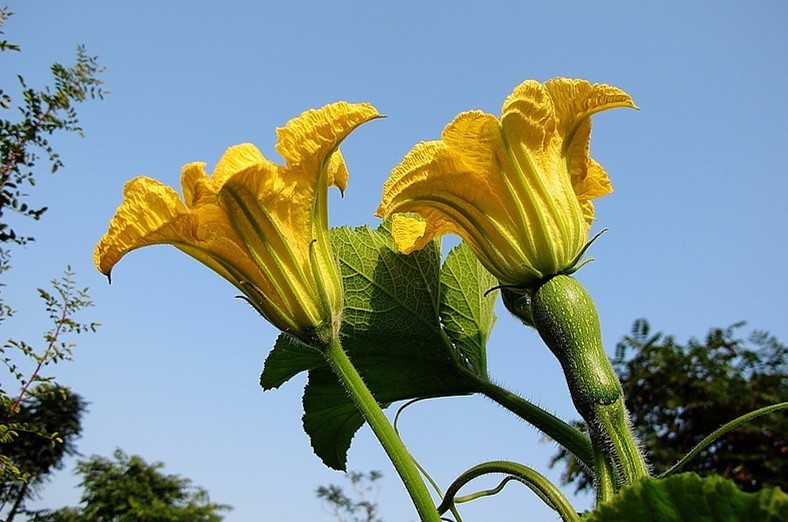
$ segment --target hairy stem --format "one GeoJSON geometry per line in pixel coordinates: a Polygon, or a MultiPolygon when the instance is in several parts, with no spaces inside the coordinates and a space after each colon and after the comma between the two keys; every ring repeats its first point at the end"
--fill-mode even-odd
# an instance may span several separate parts
{"type": "Polygon", "coordinates": [[[630,484],[642,477],[649,476],[648,469],[635,439],[632,433],[623,397],[611,405],[598,405],[596,410],[598,419],[602,425],[604,433],[608,436],[614,453],[618,458],[616,464],[620,467],[619,471],[625,484],[630,484]]]}
{"type": "Polygon", "coordinates": [[[416,508],[422,522],[439,522],[440,518],[430,494],[411,456],[386,416],[343,349],[338,339],[332,338],[323,352],[329,364],[352,398],[365,419],[370,426],[389,457],[403,482],[416,508]]]}
{"type": "Polygon", "coordinates": [[[609,471],[609,466],[603,466],[604,462],[612,463],[615,472],[619,474],[616,486],[629,484],[641,477],[648,476],[648,469],[630,427],[624,403],[622,387],[602,344],[600,323],[594,303],[581,284],[569,276],[559,275],[541,283],[534,291],[530,306],[534,325],[542,338],[561,364],[575,406],[589,427],[594,450],[602,453],[606,459],[596,459],[594,470],[601,486],[608,487],[608,478],[601,475],[609,471]]]}
{"type": "Polygon", "coordinates": [[[576,428],[523,398],[501,387],[487,381],[479,382],[480,392],[492,400],[518,416],[535,427],[572,453],[579,461],[590,468],[594,468],[594,458],[590,439],[576,428]]]}
{"type": "Polygon", "coordinates": [[[595,435],[593,454],[594,456],[594,463],[591,469],[594,470],[594,486],[596,490],[596,496],[597,504],[605,502],[611,499],[616,492],[618,480],[616,475],[616,471],[609,456],[602,451],[603,443],[597,440],[595,435]]]}

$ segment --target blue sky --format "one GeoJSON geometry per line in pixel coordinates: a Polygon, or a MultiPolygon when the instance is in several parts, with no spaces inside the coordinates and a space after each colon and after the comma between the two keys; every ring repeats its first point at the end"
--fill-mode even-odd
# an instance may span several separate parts
{"type": "MultiPolygon", "coordinates": [[[[183,474],[209,490],[214,500],[235,506],[227,521],[332,520],[312,494],[317,485],[343,481],[314,457],[300,424],[302,376],[276,392],[262,393],[257,377],[277,333],[235,297],[232,286],[171,247],[148,248],[127,256],[114,271],[112,287],[92,266],[92,250],[120,202],[123,182],[141,173],[177,185],[181,165],[195,160],[214,165],[226,147],[249,140],[276,161],[274,129],[306,109],[339,100],[371,102],[389,118],[363,126],[342,147],[352,176],[344,199],[331,195],[331,224],[378,224],[373,215],[387,174],[417,141],[438,138],[443,127],[460,111],[479,108],[496,115],[509,92],[523,80],[568,76],[616,85],[632,95],[641,110],[614,110],[595,117],[591,154],[606,167],[617,192],[597,202],[597,225],[611,229],[592,248],[596,261],[577,274],[597,302],[609,353],[638,317],[683,339],[741,320],[788,340],[788,278],[783,270],[787,252],[788,72],[788,8],[784,2],[451,2],[32,2],[8,2],[16,15],[6,25],[6,38],[22,46],[22,54],[4,53],[0,65],[4,89],[21,72],[32,86],[43,86],[52,61],[70,62],[80,42],[106,66],[107,99],[78,107],[86,138],[60,137],[53,140],[67,167],[54,177],[42,172],[32,200],[51,207],[41,223],[24,223],[37,242],[15,252],[5,296],[20,312],[1,335],[34,340],[47,323],[34,291],[70,264],[97,304],[85,318],[104,323],[98,334],[79,337],[74,362],[56,367],[54,374],[91,402],[79,448],[82,453],[110,455],[115,447],[166,463],[168,472],[183,474]]],[[[464,469],[487,459],[519,460],[557,479],[559,472],[545,466],[553,450],[534,430],[481,398],[456,398],[419,405],[407,412],[401,426],[408,445],[444,487],[464,469]]],[[[565,418],[575,418],[559,367],[536,337],[501,310],[488,348],[493,378],[565,418]]],[[[349,459],[350,469],[384,471],[381,510],[388,521],[415,520],[406,495],[368,429],[357,434],[349,459]]],[[[497,498],[480,500],[465,510],[465,520],[505,520],[522,509],[531,521],[556,519],[529,491],[511,486],[497,498]]],[[[79,493],[69,465],[44,491],[40,506],[75,505],[79,493]]],[[[591,504],[588,497],[573,498],[580,510],[591,504]]]]}

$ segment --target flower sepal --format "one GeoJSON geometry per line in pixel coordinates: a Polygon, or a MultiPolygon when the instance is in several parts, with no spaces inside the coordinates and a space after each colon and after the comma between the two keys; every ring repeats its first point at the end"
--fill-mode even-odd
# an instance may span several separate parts
{"type": "Polygon", "coordinates": [[[527,288],[520,289],[512,287],[498,287],[501,292],[502,301],[509,312],[519,319],[527,326],[536,328],[533,318],[533,314],[531,308],[532,292],[527,288]]]}
{"type": "Polygon", "coordinates": [[[593,261],[595,261],[593,257],[582,258],[583,257],[592,244],[601,236],[610,229],[604,228],[592,237],[579,252],[572,262],[564,269],[557,274],[571,276],[583,267],[593,261]]]}
{"type": "MultiPolygon", "coordinates": [[[[541,274],[535,274],[538,278],[528,286],[519,286],[501,285],[491,288],[487,293],[497,289],[501,291],[502,300],[507,310],[522,321],[527,326],[536,328],[531,307],[534,291],[548,281],[553,276],[545,277],[541,274]]],[[[595,259],[592,257],[583,257],[591,245],[603,234],[609,230],[606,227],[593,236],[580,251],[572,262],[563,270],[558,275],[570,276],[595,259]]]]}

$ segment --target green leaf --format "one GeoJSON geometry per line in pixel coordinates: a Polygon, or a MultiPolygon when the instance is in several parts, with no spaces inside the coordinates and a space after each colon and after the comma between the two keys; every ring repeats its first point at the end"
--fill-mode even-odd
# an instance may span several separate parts
{"type": "Polygon", "coordinates": [[[441,295],[441,304],[440,311],[445,331],[466,360],[471,371],[480,377],[487,378],[486,351],[486,344],[496,319],[494,311],[495,299],[499,291],[489,292],[498,284],[495,278],[484,268],[470,249],[465,243],[461,243],[448,254],[440,275],[441,295]]]}
{"type": "Polygon", "coordinates": [[[585,518],[589,522],[636,521],[641,522],[726,521],[737,521],[782,522],[788,519],[788,495],[778,488],[764,489],[756,493],[745,493],[738,489],[734,482],[715,475],[702,478],[694,473],[684,473],[664,479],[644,479],[624,488],[610,501],[599,506],[585,518]]]}
{"type": "Polygon", "coordinates": [[[270,353],[265,362],[260,382],[264,390],[277,388],[299,373],[312,369],[326,366],[325,359],[317,349],[307,346],[289,335],[282,333],[277,339],[273,349],[270,353]]]}
{"type": "Polygon", "coordinates": [[[334,469],[346,470],[347,453],[354,435],[365,422],[354,403],[331,371],[325,368],[310,371],[308,381],[304,391],[303,402],[305,413],[303,417],[303,426],[306,433],[310,435],[310,441],[314,451],[326,465],[334,469]]]}
{"type": "MultiPolygon", "coordinates": [[[[471,264],[464,247],[455,249],[447,260],[446,276],[442,280],[439,245],[436,241],[423,250],[406,256],[394,251],[388,228],[384,224],[375,231],[366,226],[354,229],[345,227],[332,230],[332,241],[339,258],[345,290],[345,306],[341,336],[343,346],[378,402],[385,406],[395,401],[415,398],[469,394],[477,391],[477,383],[487,377],[478,370],[486,368],[484,344],[494,321],[492,296],[484,298],[481,294],[492,286],[487,278],[479,279],[479,267],[471,264]]],[[[277,387],[302,371],[309,371],[309,380],[304,393],[304,429],[309,434],[315,453],[330,467],[344,470],[347,451],[353,436],[364,421],[353,403],[331,372],[320,353],[283,334],[266,361],[261,380],[264,389],[277,387]]]]}
{"type": "Polygon", "coordinates": [[[391,359],[411,359],[415,357],[428,364],[451,365],[454,353],[452,345],[441,329],[439,314],[439,288],[440,259],[439,244],[435,241],[421,251],[405,256],[394,251],[387,227],[382,226],[376,231],[366,227],[352,229],[345,227],[332,230],[332,242],[338,254],[345,292],[345,304],[341,340],[346,350],[357,357],[391,359]]]}

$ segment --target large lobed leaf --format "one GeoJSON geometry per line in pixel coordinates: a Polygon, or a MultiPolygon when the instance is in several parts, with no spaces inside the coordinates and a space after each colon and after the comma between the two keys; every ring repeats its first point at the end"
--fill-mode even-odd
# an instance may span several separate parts
{"type": "Polygon", "coordinates": [[[495,293],[488,291],[497,285],[495,278],[484,268],[470,249],[463,243],[449,252],[440,275],[441,296],[440,303],[440,315],[446,333],[467,362],[470,371],[480,377],[487,378],[486,343],[496,319],[494,312],[495,293]]]}
{"type": "Polygon", "coordinates": [[[694,473],[684,473],[659,480],[647,478],[626,487],[610,501],[600,505],[584,519],[588,522],[620,522],[627,521],[650,522],[674,522],[695,521],[718,522],[782,522],[788,519],[788,495],[778,488],[764,489],[756,493],[747,493],[740,491],[734,482],[715,475],[702,478],[694,473]]]}
{"type": "MultiPolygon", "coordinates": [[[[338,254],[345,288],[345,306],[341,336],[343,346],[379,403],[384,406],[396,401],[414,398],[468,394],[477,390],[477,382],[486,379],[485,343],[495,319],[493,311],[494,295],[483,296],[496,283],[463,244],[452,250],[441,270],[439,243],[435,241],[423,250],[405,256],[394,251],[387,224],[375,230],[365,227],[353,229],[345,227],[332,230],[332,242],[338,254]]],[[[304,428],[310,437],[313,448],[326,465],[336,469],[344,469],[351,438],[364,422],[351,399],[330,371],[321,354],[286,335],[281,335],[266,362],[260,381],[264,389],[276,388],[300,372],[309,371],[309,378],[304,393],[304,428]]]]}

